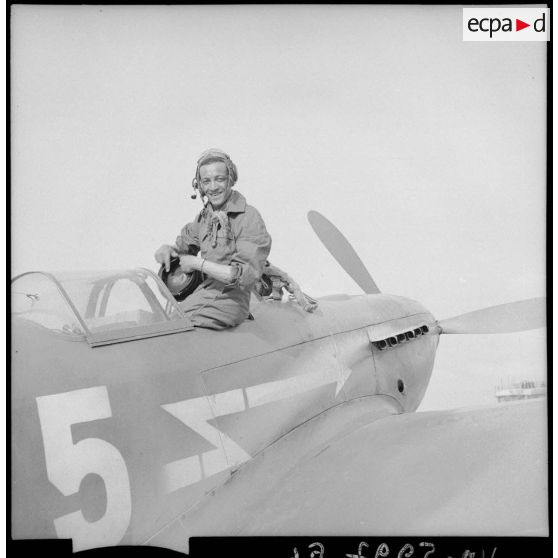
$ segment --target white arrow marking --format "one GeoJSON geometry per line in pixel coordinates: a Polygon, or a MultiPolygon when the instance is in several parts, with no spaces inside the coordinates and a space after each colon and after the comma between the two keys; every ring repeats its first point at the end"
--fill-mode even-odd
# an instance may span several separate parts
{"type": "Polygon", "coordinates": [[[200,462],[200,456],[196,455],[169,463],[164,468],[164,488],[167,493],[197,482],[248,460],[251,456],[225,434],[207,422],[216,417],[245,410],[243,394],[241,388],[227,392],[185,400],[161,406],[167,411],[215,446],[215,449],[202,453],[200,462]]]}
{"type": "Polygon", "coordinates": [[[328,368],[315,372],[258,385],[246,388],[246,393],[249,407],[255,407],[291,397],[317,388],[335,382],[337,385],[335,395],[336,397],[352,371],[348,368],[344,368],[340,371],[332,368],[328,368]]]}
{"type": "MultiPolygon", "coordinates": [[[[165,492],[169,493],[197,482],[249,460],[251,456],[235,442],[224,433],[207,422],[215,417],[246,411],[242,389],[235,389],[226,392],[189,399],[170,404],[162,405],[164,409],[212,444],[215,448],[201,454],[174,461],[164,466],[163,479],[165,492]]],[[[245,388],[246,398],[250,408],[289,398],[331,383],[336,383],[336,397],[352,372],[350,368],[344,367],[340,370],[333,367],[310,373],[245,388]]]]}

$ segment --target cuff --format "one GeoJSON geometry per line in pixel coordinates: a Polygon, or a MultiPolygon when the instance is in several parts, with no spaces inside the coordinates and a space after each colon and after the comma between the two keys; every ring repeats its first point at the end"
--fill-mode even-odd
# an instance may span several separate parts
{"type": "Polygon", "coordinates": [[[232,276],[230,282],[225,285],[226,290],[240,287],[240,280],[242,276],[242,268],[240,264],[236,263],[231,263],[230,266],[232,269],[232,276]]]}

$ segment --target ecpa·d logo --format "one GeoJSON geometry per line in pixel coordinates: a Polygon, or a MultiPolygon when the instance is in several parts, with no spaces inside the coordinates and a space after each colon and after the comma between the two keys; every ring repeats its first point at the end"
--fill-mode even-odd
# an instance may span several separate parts
{"type": "Polygon", "coordinates": [[[463,8],[463,41],[549,41],[550,14],[548,8],[463,8]]]}

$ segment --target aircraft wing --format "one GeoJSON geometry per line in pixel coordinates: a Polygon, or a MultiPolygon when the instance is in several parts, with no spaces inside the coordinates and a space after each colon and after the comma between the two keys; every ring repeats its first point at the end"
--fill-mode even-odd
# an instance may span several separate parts
{"type": "Polygon", "coordinates": [[[341,415],[348,416],[347,404],[340,406],[298,428],[262,452],[234,474],[226,484],[213,492],[203,503],[183,515],[147,544],[167,546],[172,539],[184,541],[188,536],[374,536],[378,535],[483,536],[548,536],[548,494],[546,414],[546,399],[464,409],[385,416],[364,422],[355,411],[351,427],[346,419],[342,432],[334,429],[341,415]],[[318,444],[307,444],[312,439],[320,440],[318,444]],[[323,436],[328,429],[333,436],[323,436]]]}

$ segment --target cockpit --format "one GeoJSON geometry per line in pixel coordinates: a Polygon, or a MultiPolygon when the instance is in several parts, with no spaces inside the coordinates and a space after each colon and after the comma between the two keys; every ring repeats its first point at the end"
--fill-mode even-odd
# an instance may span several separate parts
{"type": "Polygon", "coordinates": [[[30,272],[18,276],[12,280],[12,314],[17,317],[34,322],[70,339],[85,340],[92,346],[97,346],[185,331],[193,328],[192,324],[183,314],[177,302],[157,275],[146,269],[140,268],[126,271],[56,273],[30,272]]]}

